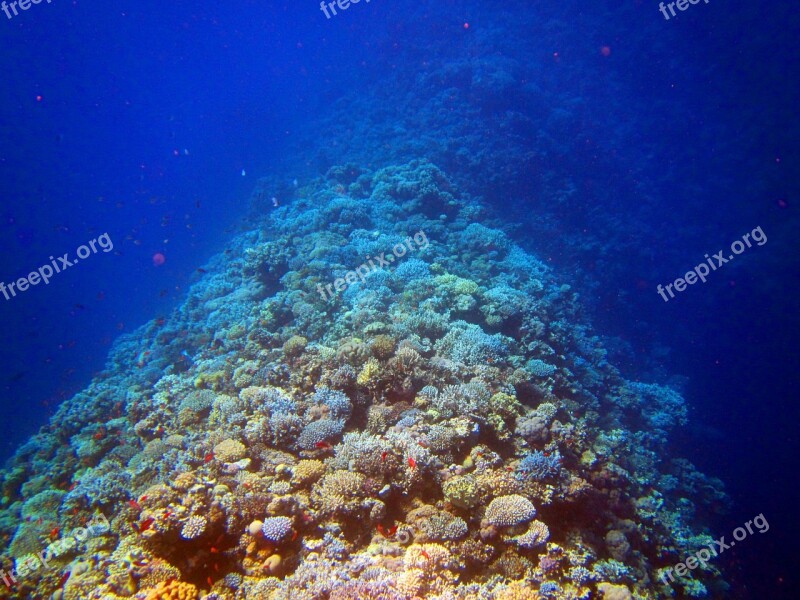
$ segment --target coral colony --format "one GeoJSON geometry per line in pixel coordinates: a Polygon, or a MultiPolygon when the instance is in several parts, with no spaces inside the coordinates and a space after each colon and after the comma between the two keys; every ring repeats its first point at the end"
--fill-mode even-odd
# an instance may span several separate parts
{"type": "Polygon", "coordinates": [[[552,599],[651,599],[724,595],[725,583],[714,566],[659,575],[710,542],[706,511],[727,501],[720,484],[666,451],[670,432],[686,423],[687,407],[677,390],[623,379],[586,321],[574,293],[545,264],[513,243],[480,204],[466,199],[435,165],[418,161],[352,177],[336,167],[277,209],[253,206],[252,230],[239,234],[208,266],[179,309],[115,341],[106,369],[83,391],[61,405],[50,424],[21,447],[1,475],[0,531],[8,542],[0,557],[4,597],[64,600],[253,599],[285,600],[552,599]],[[365,260],[400,247],[410,254],[387,268],[362,269],[365,260]],[[66,535],[101,516],[110,524],[87,535],[66,535]]]}

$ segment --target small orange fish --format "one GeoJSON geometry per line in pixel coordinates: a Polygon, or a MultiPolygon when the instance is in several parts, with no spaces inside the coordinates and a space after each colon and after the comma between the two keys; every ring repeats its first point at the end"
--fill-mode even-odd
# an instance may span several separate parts
{"type": "Polygon", "coordinates": [[[420,552],[420,554],[426,558],[428,560],[432,559],[431,558],[427,551],[423,549],[420,552]]]}
{"type": "Polygon", "coordinates": [[[409,467],[413,469],[417,467],[417,463],[415,459],[413,457],[409,457],[408,459],[408,463],[409,467]]]}
{"type": "Polygon", "coordinates": [[[51,540],[55,540],[58,536],[60,531],[60,527],[56,526],[50,531],[49,536],[51,540]]]}
{"type": "Polygon", "coordinates": [[[204,463],[206,463],[206,464],[210,462],[214,459],[214,455],[212,451],[211,453],[206,454],[204,458],[204,463]]]}

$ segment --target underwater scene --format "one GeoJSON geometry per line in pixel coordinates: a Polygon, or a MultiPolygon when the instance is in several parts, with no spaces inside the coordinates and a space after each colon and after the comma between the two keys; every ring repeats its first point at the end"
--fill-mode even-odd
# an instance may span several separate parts
{"type": "Polygon", "coordinates": [[[0,403],[0,598],[58,600],[622,600],[800,598],[798,443],[800,371],[800,222],[797,213],[800,178],[800,11],[787,2],[692,0],[611,3],[448,0],[239,1],[233,3],[9,0],[0,3],[3,84],[0,88],[0,403]]]}

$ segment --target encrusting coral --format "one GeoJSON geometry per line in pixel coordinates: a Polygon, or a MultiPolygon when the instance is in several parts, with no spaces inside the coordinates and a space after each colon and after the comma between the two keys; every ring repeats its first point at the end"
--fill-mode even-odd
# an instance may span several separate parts
{"type": "Polygon", "coordinates": [[[285,600],[368,598],[398,600],[469,598],[668,598],[723,586],[718,570],[695,571],[669,588],[658,582],[658,569],[674,563],[705,539],[706,509],[725,502],[720,485],[666,452],[669,432],[686,421],[686,405],[676,390],[622,379],[583,320],[576,296],[540,261],[514,244],[477,200],[456,189],[434,164],[417,161],[371,172],[352,166],[335,168],[271,214],[252,213],[252,229],[235,236],[171,316],[118,339],[111,350],[108,369],[58,409],[50,424],[20,449],[1,476],[0,532],[10,543],[1,556],[5,567],[54,543],[49,568],[20,575],[7,597],[182,599],[285,600]],[[349,276],[368,257],[393,257],[365,278],[349,276]],[[100,513],[111,523],[87,536],[68,536],[100,513]],[[348,284],[329,297],[317,289],[340,279],[348,284]]]}

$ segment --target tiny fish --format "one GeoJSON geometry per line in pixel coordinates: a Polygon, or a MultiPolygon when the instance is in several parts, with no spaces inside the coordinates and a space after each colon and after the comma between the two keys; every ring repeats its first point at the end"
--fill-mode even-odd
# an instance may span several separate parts
{"type": "Polygon", "coordinates": [[[66,571],[60,580],[58,587],[58,588],[62,588],[70,577],[71,575],[71,571],[66,571]]]}
{"type": "Polygon", "coordinates": [[[416,460],[414,458],[410,457],[408,459],[408,463],[409,467],[413,469],[416,468],[417,464],[416,460]]]}
{"type": "Polygon", "coordinates": [[[319,449],[324,449],[328,450],[332,448],[332,445],[327,442],[323,441],[322,441],[315,443],[315,447],[319,449]]]}
{"type": "Polygon", "coordinates": [[[206,454],[204,458],[204,463],[206,463],[206,464],[210,462],[214,459],[214,455],[212,451],[211,453],[206,454]]]}
{"type": "Polygon", "coordinates": [[[140,523],[139,527],[139,531],[140,533],[145,531],[154,523],[155,519],[151,517],[140,523]]]}

